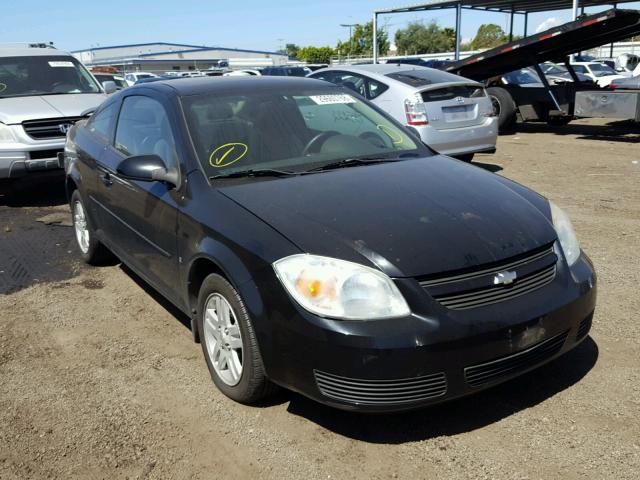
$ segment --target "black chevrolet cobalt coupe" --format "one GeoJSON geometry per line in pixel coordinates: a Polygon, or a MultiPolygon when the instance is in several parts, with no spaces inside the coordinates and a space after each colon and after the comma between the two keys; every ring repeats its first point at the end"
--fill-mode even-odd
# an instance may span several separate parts
{"type": "Polygon", "coordinates": [[[517,183],[431,151],[412,132],[349,90],[313,79],[230,77],[161,81],[128,88],[110,97],[90,119],[78,122],[69,133],[65,151],[66,179],[79,251],[88,263],[100,263],[110,251],[192,319],[193,337],[200,342],[213,380],[222,393],[240,402],[255,403],[279,385],[338,408],[377,411],[409,409],[466,395],[522,374],[570,350],[588,335],[596,299],[595,273],[589,260],[581,251],[569,219],[563,211],[548,200],[517,183]]]}

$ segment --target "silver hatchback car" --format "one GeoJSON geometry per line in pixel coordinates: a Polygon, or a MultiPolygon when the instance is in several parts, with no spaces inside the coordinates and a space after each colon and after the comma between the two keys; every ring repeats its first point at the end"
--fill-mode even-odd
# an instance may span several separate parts
{"type": "Polygon", "coordinates": [[[328,81],[351,89],[369,100],[401,122],[416,129],[424,143],[441,153],[470,161],[475,153],[495,153],[498,125],[491,101],[482,84],[465,78],[435,69],[405,64],[371,64],[367,65],[331,67],[314,71],[309,77],[328,81]]]}

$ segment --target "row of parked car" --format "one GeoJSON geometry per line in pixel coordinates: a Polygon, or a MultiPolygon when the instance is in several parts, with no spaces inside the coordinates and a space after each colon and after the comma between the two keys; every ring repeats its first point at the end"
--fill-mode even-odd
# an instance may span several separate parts
{"type": "MultiPolygon", "coordinates": [[[[316,78],[346,87],[374,104],[414,131],[423,142],[440,152],[470,162],[476,153],[494,153],[500,124],[495,114],[501,111],[492,89],[480,83],[440,70],[449,64],[445,61],[425,61],[413,58],[389,60],[386,64],[370,64],[330,67],[326,65],[270,67],[238,70],[215,69],[205,73],[226,76],[276,76],[316,78]]],[[[119,76],[118,71],[103,68],[90,74],[74,57],[45,45],[34,45],[25,47],[0,50],[0,179],[13,178],[31,171],[58,167],[57,154],[61,151],[66,133],[75,122],[91,113],[109,94],[135,84],[182,78],[186,76],[205,76],[204,72],[166,72],[162,75],[150,72],[129,72],[119,76]]],[[[636,57],[629,57],[624,63],[625,72],[617,73],[609,64],[582,58],[571,64],[580,82],[592,82],[600,87],[639,88],[640,77],[626,78],[640,69],[636,57]]],[[[523,68],[492,80],[494,86],[541,87],[542,81],[534,68],[523,68]]],[[[548,62],[538,65],[551,85],[573,82],[574,77],[561,65],[548,62]]]]}

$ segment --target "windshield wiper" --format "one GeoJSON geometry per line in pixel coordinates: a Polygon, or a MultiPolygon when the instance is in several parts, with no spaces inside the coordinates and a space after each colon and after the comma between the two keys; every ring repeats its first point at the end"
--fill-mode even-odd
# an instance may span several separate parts
{"type": "Polygon", "coordinates": [[[302,173],[308,173],[335,169],[368,164],[391,162],[398,161],[398,157],[392,157],[372,156],[370,157],[358,157],[348,158],[333,162],[317,167],[310,169],[302,173]]]}
{"type": "Polygon", "coordinates": [[[269,176],[276,177],[280,177],[298,174],[295,172],[272,169],[251,169],[249,170],[241,171],[237,171],[229,173],[216,175],[210,177],[210,180],[223,179],[229,178],[252,177],[269,176]]]}

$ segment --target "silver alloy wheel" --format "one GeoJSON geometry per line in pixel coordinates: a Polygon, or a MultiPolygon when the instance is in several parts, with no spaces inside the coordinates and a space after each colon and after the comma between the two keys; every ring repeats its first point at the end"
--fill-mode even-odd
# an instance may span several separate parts
{"type": "Polygon", "coordinates": [[[86,254],[89,249],[90,237],[86,217],[82,203],[79,200],[74,203],[73,211],[75,232],[78,245],[82,253],[86,254]]]}
{"type": "Polygon", "coordinates": [[[241,332],[237,318],[233,309],[225,297],[218,293],[212,293],[207,299],[205,303],[203,327],[207,350],[210,362],[218,376],[224,383],[230,386],[238,385],[242,375],[242,366],[243,352],[241,332]]]}

